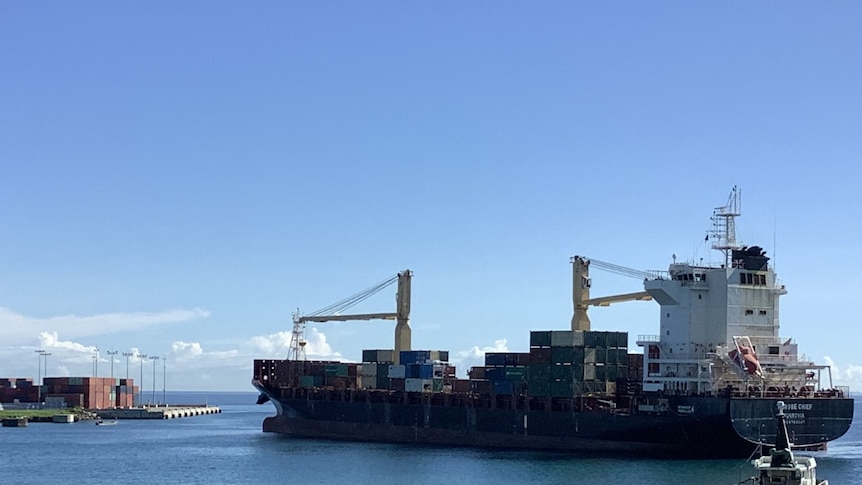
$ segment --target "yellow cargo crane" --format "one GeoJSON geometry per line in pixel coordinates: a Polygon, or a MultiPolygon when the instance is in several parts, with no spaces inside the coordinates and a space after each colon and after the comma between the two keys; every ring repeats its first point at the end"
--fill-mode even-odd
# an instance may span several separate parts
{"type": "Polygon", "coordinates": [[[412,272],[408,269],[388,279],[352,296],[323,308],[306,316],[300,316],[299,309],[293,316],[294,324],[289,352],[287,360],[305,360],[305,327],[307,322],[347,321],[380,319],[385,320],[396,320],[394,348],[394,358],[397,365],[401,350],[411,350],[411,329],[409,325],[411,293],[411,286],[412,272]],[[350,308],[395,283],[398,282],[396,297],[396,313],[341,314],[345,310],[350,308]]]}
{"type": "Polygon", "coordinates": [[[610,272],[625,276],[634,277],[643,280],[648,278],[649,273],[577,255],[570,258],[573,268],[573,298],[574,312],[570,329],[588,331],[592,328],[587,312],[588,306],[608,306],[613,303],[628,301],[645,301],[652,300],[651,296],[645,291],[594,298],[590,298],[591,280],[589,274],[589,269],[591,265],[610,272]]]}

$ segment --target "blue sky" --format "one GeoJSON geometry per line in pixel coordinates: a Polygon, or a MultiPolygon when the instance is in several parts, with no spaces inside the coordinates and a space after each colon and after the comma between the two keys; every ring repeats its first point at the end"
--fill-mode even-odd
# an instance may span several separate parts
{"type": "MultiPolygon", "coordinates": [[[[91,375],[93,347],[101,349],[100,375],[109,373],[108,349],[165,356],[169,390],[249,390],[252,359],[285,357],[294,310],[314,311],[408,268],[413,270],[413,347],[450,350],[461,370],[480,362],[483,349],[527,350],[530,329],[567,329],[571,315],[569,256],[580,254],[638,269],[666,269],[673,253],[683,260],[718,260],[702,242],[713,208],[722,205],[734,184],[743,191],[738,239],[767,248],[789,293],[782,300],[782,335],[796,338],[802,352],[819,362],[833,362],[836,384],[862,386],[855,276],[862,272],[858,254],[862,137],[862,31],[857,27],[862,8],[853,2],[774,2],[709,4],[694,2],[375,2],[261,3],[226,2],[4,2],[0,11],[0,375],[36,376],[38,348],[49,350],[48,375],[91,375]]],[[[314,357],[359,360],[362,349],[392,347],[391,322],[324,323],[308,328],[314,357]]],[[[591,311],[594,329],[628,330],[631,339],[658,331],[658,305],[636,302],[591,311]]],[[[640,291],[639,281],[593,272],[594,295],[640,291]]],[[[367,301],[355,311],[394,311],[394,289],[367,301]]],[[[125,359],[119,359],[114,375],[125,375],[125,359]]]]}

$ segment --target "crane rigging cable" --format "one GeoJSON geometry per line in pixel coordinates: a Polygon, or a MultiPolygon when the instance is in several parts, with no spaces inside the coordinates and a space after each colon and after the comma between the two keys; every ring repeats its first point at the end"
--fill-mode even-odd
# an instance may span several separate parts
{"type": "Polygon", "coordinates": [[[356,294],[311,313],[306,316],[316,316],[337,314],[354,306],[395,283],[399,279],[397,274],[356,294]]]}
{"type": "Polygon", "coordinates": [[[648,275],[647,271],[641,271],[610,263],[590,258],[584,258],[589,260],[590,264],[600,268],[604,270],[624,276],[634,277],[640,279],[647,279],[648,275]]]}

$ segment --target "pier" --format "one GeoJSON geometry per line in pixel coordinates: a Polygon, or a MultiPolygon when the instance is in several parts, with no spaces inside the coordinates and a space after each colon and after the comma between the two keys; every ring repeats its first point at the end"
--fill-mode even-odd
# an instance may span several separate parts
{"type": "Polygon", "coordinates": [[[222,413],[219,407],[203,404],[181,404],[179,405],[157,405],[128,408],[119,408],[99,410],[94,412],[102,419],[171,419],[222,413]]]}

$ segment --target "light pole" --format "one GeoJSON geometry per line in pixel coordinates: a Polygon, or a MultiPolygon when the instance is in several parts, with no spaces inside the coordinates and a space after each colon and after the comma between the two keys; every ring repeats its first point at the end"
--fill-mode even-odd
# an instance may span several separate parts
{"type": "MultiPolygon", "coordinates": [[[[113,382],[113,370],[114,356],[118,354],[118,351],[112,350],[108,351],[107,350],[107,354],[110,356],[111,362],[111,373],[110,375],[113,382]]],[[[114,385],[112,382],[112,386],[114,385]]]]}
{"type": "Polygon", "coordinates": [[[39,387],[37,392],[38,394],[38,401],[41,402],[41,370],[42,356],[46,351],[43,349],[39,349],[34,351],[38,354],[37,359],[38,373],[37,384],[39,387]]]}
{"type": "Polygon", "coordinates": [[[43,369],[44,373],[44,378],[47,378],[47,357],[53,354],[46,352],[44,352],[41,354],[44,359],[43,369]]]}
{"type": "Polygon", "coordinates": [[[38,379],[37,384],[41,384],[41,372],[42,354],[46,352],[44,349],[39,349],[34,351],[35,353],[39,354],[37,358],[38,360],[38,379]]]}
{"type": "Polygon", "coordinates": [[[150,356],[151,361],[152,359],[153,365],[153,386],[152,401],[155,405],[156,402],[155,399],[156,377],[155,371],[156,367],[156,360],[159,360],[160,356],[150,356]]]}
{"type": "Polygon", "coordinates": [[[93,353],[94,352],[93,360],[94,358],[94,377],[98,378],[98,367],[99,353],[99,349],[95,347],[94,347],[93,353]]]}
{"type": "Polygon", "coordinates": [[[167,407],[166,396],[166,375],[165,371],[166,367],[166,357],[162,357],[163,367],[163,402],[167,407]]]}
{"type": "MultiPolygon", "coordinates": [[[[44,359],[43,369],[44,371],[44,377],[39,379],[43,381],[45,376],[46,378],[47,376],[47,357],[53,354],[46,352],[42,351],[41,355],[44,359]]],[[[41,404],[41,392],[42,382],[40,382],[38,391],[39,397],[39,401],[41,404]]]]}
{"type": "Polygon", "coordinates": [[[127,358],[126,359],[126,379],[130,378],[129,377],[129,357],[133,356],[135,354],[131,352],[123,352],[122,355],[127,358]]]}
{"type": "Polygon", "coordinates": [[[146,354],[137,354],[136,357],[140,359],[140,379],[138,396],[139,396],[138,401],[139,406],[143,405],[142,399],[143,385],[143,363],[147,356],[146,354]]]}

